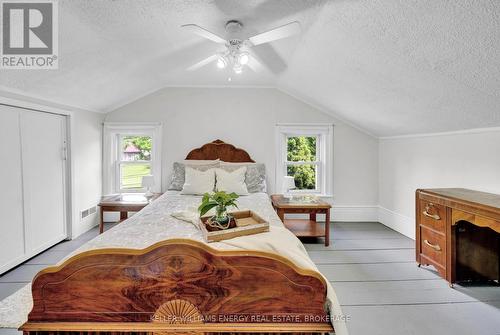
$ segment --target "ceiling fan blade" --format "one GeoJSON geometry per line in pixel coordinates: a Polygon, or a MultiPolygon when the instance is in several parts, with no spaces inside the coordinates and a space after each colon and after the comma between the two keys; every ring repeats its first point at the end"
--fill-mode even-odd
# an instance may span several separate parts
{"type": "Polygon", "coordinates": [[[260,34],[253,36],[248,39],[254,46],[270,42],[276,40],[284,38],[300,33],[301,31],[300,23],[297,21],[292,22],[260,34]]]}
{"type": "Polygon", "coordinates": [[[255,56],[251,55],[247,64],[248,67],[254,72],[259,73],[263,71],[263,66],[262,64],[255,56]]]}
{"type": "Polygon", "coordinates": [[[184,24],[186,25],[181,25],[181,27],[193,33],[220,44],[225,44],[227,41],[219,36],[195,24],[184,24]]]}
{"type": "Polygon", "coordinates": [[[193,71],[198,69],[216,60],[219,57],[216,55],[212,55],[191,66],[186,69],[189,71],[193,71]]]}
{"type": "Polygon", "coordinates": [[[287,67],[285,60],[278,54],[271,44],[264,44],[252,49],[252,56],[258,60],[264,67],[270,71],[275,74],[279,74],[285,71],[287,67]]]}

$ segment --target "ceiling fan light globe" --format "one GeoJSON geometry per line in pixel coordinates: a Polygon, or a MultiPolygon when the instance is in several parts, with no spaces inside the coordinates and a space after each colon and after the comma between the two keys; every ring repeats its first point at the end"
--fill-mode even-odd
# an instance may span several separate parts
{"type": "Polygon", "coordinates": [[[221,57],[219,57],[217,61],[217,66],[219,69],[223,69],[225,68],[227,64],[225,60],[221,57]]]}
{"type": "Polygon", "coordinates": [[[242,72],[242,66],[240,65],[236,65],[233,67],[233,71],[237,74],[243,73],[242,72]]]}
{"type": "Polygon", "coordinates": [[[249,57],[248,53],[244,52],[239,55],[239,60],[238,60],[241,65],[245,65],[248,64],[249,58],[249,57]]]}

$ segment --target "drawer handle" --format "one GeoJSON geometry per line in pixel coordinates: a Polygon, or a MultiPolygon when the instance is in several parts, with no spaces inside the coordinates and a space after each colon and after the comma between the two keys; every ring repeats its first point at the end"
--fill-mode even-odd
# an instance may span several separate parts
{"type": "Polygon", "coordinates": [[[426,238],[424,241],[424,243],[427,245],[437,251],[441,251],[441,247],[438,245],[431,244],[426,238]]]}
{"type": "Polygon", "coordinates": [[[425,209],[422,214],[428,217],[432,218],[436,220],[440,220],[441,219],[439,215],[435,214],[430,214],[429,211],[433,204],[429,203],[431,204],[427,204],[425,209]]]}

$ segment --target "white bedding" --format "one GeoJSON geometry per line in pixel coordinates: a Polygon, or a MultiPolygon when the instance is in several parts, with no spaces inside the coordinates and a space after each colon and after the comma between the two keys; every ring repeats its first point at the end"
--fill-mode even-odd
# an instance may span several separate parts
{"type": "MultiPolygon", "coordinates": [[[[199,206],[201,196],[180,195],[176,192],[169,191],[141,211],[130,218],[83,245],[71,254],[73,255],[87,250],[114,247],[133,248],[142,249],[162,240],[174,238],[185,238],[203,241],[201,233],[195,226],[190,223],[173,218],[170,214],[199,206]]],[[[224,250],[257,250],[277,253],[289,259],[299,266],[308,269],[317,270],[302,244],[292,233],[285,228],[274,210],[267,194],[263,193],[254,193],[247,196],[242,196],[238,199],[239,209],[250,209],[254,211],[270,223],[270,232],[236,238],[220,242],[210,243],[211,247],[224,250]]],[[[27,319],[27,315],[31,307],[31,293],[29,285],[8,298],[0,302],[0,327],[18,327],[27,319]]],[[[342,319],[342,312],[333,288],[328,283],[328,297],[331,315],[334,320],[342,319]]],[[[332,322],[337,334],[347,334],[345,322],[340,320],[332,322]]]]}

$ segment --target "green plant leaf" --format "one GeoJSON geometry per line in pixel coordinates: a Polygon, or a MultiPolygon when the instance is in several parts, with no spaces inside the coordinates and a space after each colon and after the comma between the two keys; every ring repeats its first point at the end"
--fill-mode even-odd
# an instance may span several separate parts
{"type": "Polygon", "coordinates": [[[219,207],[220,209],[225,211],[229,207],[234,207],[238,208],[236,203],[236,199],[240,196],[233,192],[229,194],[223,191],[217,191],[211,194],[209,193],[205,193],[202,198],[202,202],[198,208],[199,213],[200,211],[200,216],[202,216],[208,212],[211,209],[215,207],[219,207]]]}
{"type": "Polygon", "coordinates": [[[207,202],[209,203],[202,204],[198,209],[200,213],[200,216],[202,216],[204,215],[213,208],[219,205],[215,202],[207,202]]]}

